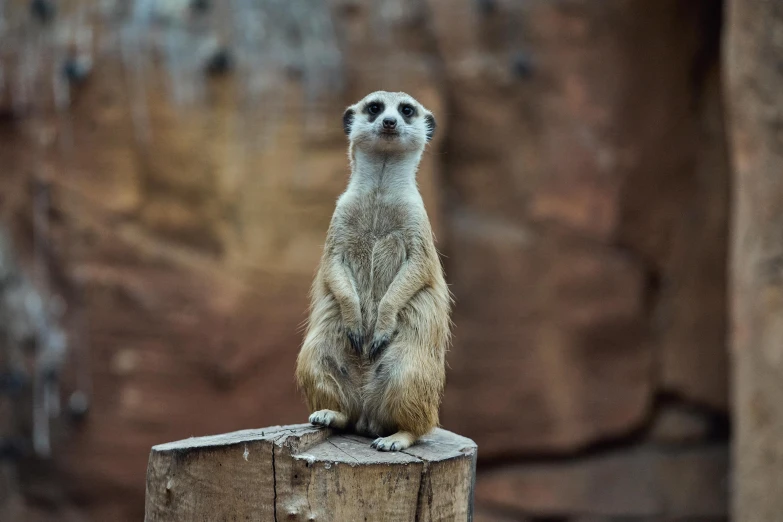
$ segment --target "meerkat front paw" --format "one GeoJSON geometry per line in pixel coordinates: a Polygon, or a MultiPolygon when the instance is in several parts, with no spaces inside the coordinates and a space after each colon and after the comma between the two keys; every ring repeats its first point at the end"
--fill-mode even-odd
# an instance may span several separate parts
{"type": "Polygon", "coordinates": [[[310,415],[309,420],[310,423],[318,426],[326,427],[330,427],[338,429],[344,429],[347,424],[347,416],[341,412],[325,409],[314,412],[310,415]]]}
{"type": "Polygon", "coordinates": [[[355,329],[350,329],[350,327],[347,331],[347,336],[352,347],[357,354],[362,355],[365,336],[364,332],[361,328],[355,329]]]}
{"type": "Polygon", "coordinates": [[[401,451],[411,446],[415,440],[415,438],[411,433],[400,431],[390,436],[377,438],[370,446],[380,451],[401,451]]]}
{"type": "Polygon", "coordinates": [[[368,355],[371,361],[376,360],[378,356],[380,356],[383,351],[388,345],[390,343],[391,337],[388,333],[374,336],[374,337],[369,349],[368,355]]]}
{"type": "Polygon", "coordinates": [[[396,332],[397,323],[393,316],[387,313],[379,313],[379,316],[375,326],[373,336],[368,353],[370,360],[375,360],[390,343],[396,332]]]}

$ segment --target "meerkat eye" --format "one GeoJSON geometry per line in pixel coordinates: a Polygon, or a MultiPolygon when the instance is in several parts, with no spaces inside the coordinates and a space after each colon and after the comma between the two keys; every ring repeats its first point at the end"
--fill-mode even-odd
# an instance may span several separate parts
{"type": "Polygon", "coordinates": [[[410,117],[414,115],[415,111],[413,107],[410,105],[404,104],[400,107],[400,111],[402,115],[406,117],[410,117]]]}
{"type": "Polygon", "coordinates": [[[368,105],[367,109],[369,114],[374,115],[378,114],[381,110],[381,108],[380,104],[376,103],[372,103],[368,105]]]}

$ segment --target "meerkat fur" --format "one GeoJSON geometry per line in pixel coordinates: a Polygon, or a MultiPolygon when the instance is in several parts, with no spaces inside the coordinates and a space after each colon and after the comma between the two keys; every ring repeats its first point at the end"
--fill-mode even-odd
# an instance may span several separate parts
{"type": "Polygon", "coordinates": [[[438,425],[438,413],[445,382],[445,355],[450,343],[450,311],[452,302],[434,240],[432,229],[415,178],[422,155],[436,128],[433,114],[406,93],[377,91],[345,110],[342,123],[349,140],[351,175],[347,187],[337,201],[311,291],[310,313],[296,367],[296,381],[312,413],[310,423],[377,437],[371,446],[382,451],[404,450],[438,425]]]}

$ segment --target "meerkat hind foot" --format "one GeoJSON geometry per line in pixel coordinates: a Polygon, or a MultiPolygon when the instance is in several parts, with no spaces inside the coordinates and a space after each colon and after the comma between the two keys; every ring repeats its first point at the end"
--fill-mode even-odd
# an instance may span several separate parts
{"type": "Polygon", "coordinates": [[[338,429],[345,429],[348,423],[348,419],[346,415],[340,412],[325,409],[314,412],[310,415],[309,420],[310,423],[318,426],[326,427],[330,427],[338,429]]]}
{"type": "Polygon", "coordinates": [[[416,438],[410,432],[400,431],[390,436],[377,438],[370,446],[380,451],[401,451],[411,446],[415,442],[416,438]]]}

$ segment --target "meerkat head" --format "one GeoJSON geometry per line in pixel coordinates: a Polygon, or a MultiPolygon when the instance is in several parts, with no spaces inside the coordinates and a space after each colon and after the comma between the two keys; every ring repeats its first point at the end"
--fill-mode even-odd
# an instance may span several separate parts
{"type": "Polygon", "coordinates": [[[344,130],[351,143],[351,147],[373,152],[420,152],[433,137],[436,125],[433,115],[411,96],[403,92],[376,91],[355,104],[347,108],[343,116],[344,130]]]}

